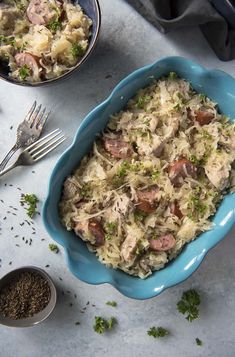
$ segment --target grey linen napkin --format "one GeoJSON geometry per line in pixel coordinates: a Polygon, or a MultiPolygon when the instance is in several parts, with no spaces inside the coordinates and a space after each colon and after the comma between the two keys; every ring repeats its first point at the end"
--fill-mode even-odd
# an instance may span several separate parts
{"type": "Polygon", "coordinates": [[[229,27],[226,21],[208,0],[127,0],[127,2],[133,6],[163,33],[169,32],[179,28],[198,25],[212,48],[219,58],[224,61],[235,59],[235,31],[229,27]]]}

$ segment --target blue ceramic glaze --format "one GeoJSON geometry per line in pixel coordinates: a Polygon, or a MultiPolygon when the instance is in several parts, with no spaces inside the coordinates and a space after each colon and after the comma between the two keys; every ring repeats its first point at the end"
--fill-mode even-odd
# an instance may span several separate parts
{"type": "Polygon", "coordinates": [[[95,254],[89,252],[86,246],[73,232],[69,232],[61,225],[58,213],[58,205],[64,180],[78,165],[83,156],[88,153],[96,136],[106,125],[110,115],[121,110],[132,96],[141,88],[151,83],[153,78],[157,79],[173,71],[190,82],[195,90],[205,94],[218,103],[220,111],[234,119],[235,115],[235,80],[224,72],[217,70],[208,70],[196,63],[181,57],[166,57],[150,65],[139,69],[131,74],[119,83],[107,99],[88,114],[80,126],[72,144],[59,159],[52,173],[49,184],[48,195],[44,205],[43,218],[46,229],[53,239],[64,247],[66,254],[68,267],[74,275],[83,281],[92,284],[109,283],[126,296],[137,299],[145,299],[156,296],[167,288],[179,283],[188,278],[198,267],[209,250],[217,244],[228,232],[235,220],[235,194],[230,194],[225,197],[213,219],[214,229],[201,235],[194,241],[186,245],[181,254],[163,269],[155,272],[145,280],[130,276],[121,271],[108,268],[99,262],[95,254]]]}

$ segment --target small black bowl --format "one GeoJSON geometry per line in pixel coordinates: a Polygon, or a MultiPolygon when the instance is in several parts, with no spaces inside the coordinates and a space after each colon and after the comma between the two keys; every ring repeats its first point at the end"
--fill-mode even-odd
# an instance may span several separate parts
{"type": "Polygon", "coordinates": [[[70,75],[81,66],[92,52],[96,44],[98,37],[100,29],[101,21],[101,13],[99,4],[98,0],[71,0],[71,2],[79,4],[84,11],[87,16],[91,19],[93,23],[92,28],[92,33],[90,39],[88,48],[85,54],[77,64],[71,69],[62,75],[61,76],[50,79],[40,82],[36,82],[32,83],[28,82],[21,82],[17,80],[10,77],[8,73],[9,73],[9,69],[7,65],[1,62],[0,63],[0,78],[10,83],[25,86],[35,87],[40,86],[44,86],[53,83],[70,75]]]}

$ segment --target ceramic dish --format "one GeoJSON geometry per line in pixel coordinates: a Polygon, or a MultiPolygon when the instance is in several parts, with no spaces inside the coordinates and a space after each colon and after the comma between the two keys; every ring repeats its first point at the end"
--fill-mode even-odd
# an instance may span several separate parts
{"type": "Polygon", "coordinates": [[[55,82],[70,75],[82,65],[91,53],[95,46],[98,39],[99,32],[101,23],[101,15],[100,8],[98,0],[72,0],[70,1],[81,6],[85,13],[92,21],[91,36],[89,40],[89,45],[84,56],[79,60],[77,64],[68,71],[61,76],[50,79],[40,82],[36,82],[32,83],[28,82],[20,82],[15,79],[10,77],[8,74],[9,71],[8,66],[4,65],[0,62],[0,79],[2,79],[13,84],[17,84],[18,85],[35,87],[36,86],[44,86],[55,82]]]}
{"type": "Polygon", "coordinates": [[[199,92],[204,93],[219,104],[219,111],[235,119],[235,108],[234,104],[235,92],[235,80],[230,76],[218,70],[207,70],[196,63],[180,57],[166,57],[148,66],[139,69],[131,74],[119,83],[108,98],[91,112],[82,123],[79,128],[72,144],[58,161],[52,173],[49,184],[48,195],[44,205],[43,218],[47,230],[54,240],[64,247],[66,254],[68,267],[74,275],[83,281],[93,284],[109,283],[126,296],[137,299],[145,299],[158,295],[167,288],[179,283],[189,277],[198,267],[209,250],[222,240],[232,226],[235,221],[235,194],[227,195],[222,202],[216,214],[213,218],[214,229],[202,234],[194,241],[185,246],[181,254],[163,269],[155,272],[145,280],[128,275],[121,271],[110,269],[99,262],[95,254],[89,252],[84,242],[72,232],[68,232],[61,224],[58,212],[58,205],[64,180],[78,165],[83,156],[89,152],[95,139],[95,135],[101,131],[106,125],[110,115],[121,110],[127,102],[139,89],[148,85],[154,78],[158,79],[172,71],[176,72],[178,76],[184,78],[191,83],[194,89],[199,92]]]}

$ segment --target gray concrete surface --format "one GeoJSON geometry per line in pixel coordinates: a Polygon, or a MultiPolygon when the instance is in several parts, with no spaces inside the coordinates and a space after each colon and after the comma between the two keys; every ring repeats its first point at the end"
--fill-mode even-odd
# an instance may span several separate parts
{"type": "Polygon", "coordinates": [[[32,227],[27,225],[19,226],[26,217],[25,212],[19,207],[20,191],[37,194],[42,202],[45,198],[48,179],[52,168],[61,152],[69,145],[77,128],[87,113],[108,95],[113,87],[130,72],[163,56],[180,55],[193,59],[210,68],[219,68],[235,76],[235,61],[225,63],[218,60],[197,27],[165,35],[160,33],[122,0],[100,0],[102,15],[102,28],[98,44],[92,56],[72,78],[51,87],[35,89],[17,87],[1,81],[0,86],[0,160],[13,142],[17,125],[35,99],[52,108],[53,113],[48,123],[46,132],[60,126],[69,138],[65,144],[47,158],[31,168],[17,170],[0,181],[0,198],[5,202],[0,204],[0,266],[0,276],[13,268],[27,264],[34,264],[41,267],[50,264],[48,271],[57,283],[59,294],[58,304],[52,316],[44,323],[33,328],[19,329],[0,327],[0,357],[59,357],[88,356],[157,357],[188,357],[233,357],[235,353],[235,258],[234,230],[212,251],[208,255],[196,273],[185,282],[166,291],[158,297],[145,301],[135,301],[122,296],[109,285],[91,286],[81,282],[71,275],[66,266],[62,251],[56,255],[49,251],[47,244],[51,241],[44,228],[40,216],[35,219],[36,234],[32,234],[32,227]],[[202,301],[200,319],[190,324],[176,311],[176,304],[183,291],[193,287],[201,292],[202,301]],[[95,315],[118,317],[118,325],[113,331],[104,335],[99,335],[94,332],[92,326],[95,315]],[[151,326],[164,326],[172,332],[166,339],[158,340],[148,336],[146,332],[151,326]],[[115,300],[119,304],[116,309],[105,305],[106,300],[115,300]],[[203,341],[203,346],[199,347],[194,343],[197,336],[203,341]],[[32,245],[25,244],[21,237],[32,238],[32,245]],[[16,206],[19,210],[15,212],[9,206],[16,206]],[[16,217],[7,211],[17,213],[16,217]],[[79,312],[85,306],[85,313],[79,312]],[[75,321],[80,321],[80,325],[76,326],[75,321]]]}

